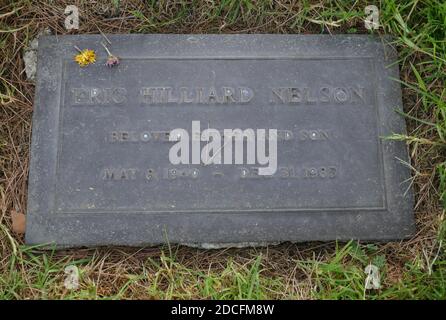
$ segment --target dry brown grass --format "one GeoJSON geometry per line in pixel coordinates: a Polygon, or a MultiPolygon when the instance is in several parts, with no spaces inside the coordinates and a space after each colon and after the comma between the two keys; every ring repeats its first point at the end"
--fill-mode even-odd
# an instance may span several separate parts
{"type": "MultiPolygon", "coordinates": [[[[267,298],[312,298],[317,276],[314,270],[299,266],[298,261],[330,261],[337,250],[335,243],[284,244],[268,248],[244,249],[204,250],[185,247],[175,247],[170,255],[167,247],[149,248],[101,248],[68,250],[47,254],[55,271],[46,275],[54,281],[49,287],[37,285],[43,256],[14,248],[16,244],[23,244],[23,237],[12,232],[10,214],[13,209],[25,213],[30,138],[34,91],[34,84],[28,81],[24,72],[23,51],[33,37],[48,27],[55,34],[66,34],[63,11],[66,5],[75,4],[80,8],[81,20],[80,29],[74,33],[117,33],[140,32],[163,33],[316,33],[324,32],[343,33],[354,27],[360,33],[364,32],[361,19],[353,16],[338,22],[339,27],[311,22],[306,18],[324,20],[322,1],[314,1],[310,11],[296,1],[278,1],[252,9],[242,5],[238,17],[232,20],[234,8],[225,6],[221,11],[213,1],[161,1],[155,6],[145,5],[140,1],[120,1],[119,11],[111,1],[40,1],[0,1],[0,38],[2,42],[0,56],[0,225],[4,226],[0,233],[0,275],[11,274],[11,264],[19,280],[28,284],[15,293],[16,298],[70,297],[71,293],[63,287],[63,266],[72,261],[87,259],[82,265],[83,293],[74,297],[115,296],[129,298],[200,298],[212,296],[199,290],[197,283],[202,283],[206,277],[216,279],[211,286],[217,291],[231,286],[234,280],[232,272],[248,273],[259,254],[263,255],[260,267],[267,298]],[[147,19],[135,18],[135,11],[141,12],[147,19]],[[36,268],[30,262],[33,256],[37,257],[36,268]],[[228,268],[228,261],[233,261],[233,269],[228,268]],[[149,289],[156,282],[156,288],[149,289]]],[[[431,144],[411,144],[411,155],[415,178],[417,234],[411,240],[399,243],[380,244],[374,255],[385,255],[387,263],[386,285],[391,286],[401,282],[406,271],[404,264],[430,261],[436,252],[438,229],[443,217],[438,194],[438,182],[433,168],[446,159],[444,152],[433,150],[431,144]]],[[[412,89],[403,89],[405,111],[415,117],[435,122],[435,114],[422,111],[420,98],[412,89]]],[[[408,124],[409,132],[420,138],[436,141],[435,133],[429,127],[409,119],[408,124]]],[[[407,60],[401,72],[403,81],[416,82],[407,60]]],[[[425,58],[420,54],[413,54],[407,59],[415,63],[425,58]]],[[[432,82],[430,86],[442,86],[441,82],[432,82]]],[[[350,256],[342,260],[347,264],[350,256]]]]}

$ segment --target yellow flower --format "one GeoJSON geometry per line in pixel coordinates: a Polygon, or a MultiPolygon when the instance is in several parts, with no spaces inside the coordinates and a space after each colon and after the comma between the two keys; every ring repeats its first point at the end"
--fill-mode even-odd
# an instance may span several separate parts
{"type": "Polygon", "coordinates": [[[94,51],[89,49],[85,49],[81,51],[80,52],[79,54],[75,56],[74,60],[82,67],[83,67],[95,62],[96,60],[96,55],[94,51]]]}

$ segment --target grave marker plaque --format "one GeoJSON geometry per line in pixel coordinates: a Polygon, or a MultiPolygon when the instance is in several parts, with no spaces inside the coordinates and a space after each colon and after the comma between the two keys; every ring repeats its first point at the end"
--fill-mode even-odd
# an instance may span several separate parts
{"type": "Polygon", "coordinates": [[[42,38],[39,43],[38,76],[34,109],[26,240],[28,244],[53,243],[61,247],[104,245],[145,245],[165,242],[220,245],[339,239],[386,240],[406,238],[413,233],[412,193],[407,180],[411,174],[403,162],[409,160],[404,143],[383,139],[391,133],[405,133],[405,120],[394,111],[402,108],[400,84],[392,79],[399,77],[395,53],[385,40],[369,36],[222,35],[109,35],[111,52],[121,58],[121,63],[111,69],[104,66],[107,55],[101,44],[104,40],[99,34],[78,36],[51,36],[42,38]],[[260,162],[248,160],[249,140],[242,141],[242,157],[237,161],[236,149],[226,160],[227,145],[223,139],[217,152],[204,156],[206,141],[193,140],[210,127],[222,135],[226,129],[252,130],[258,137],[261,129],[275,137],[277,146],[277,164],[269,174],[260,174],[260,162]],[[171,135],[177,127],[187,132],[191,139],[187,161],[177,164],[170,162],[169,153],[179,140],[171,135]],[[98,57],[95,64],[81,68],[73,59],[75,47],[94,49],[98,57]],[[198,162],[194,155],[198,148],[198,162]]]}

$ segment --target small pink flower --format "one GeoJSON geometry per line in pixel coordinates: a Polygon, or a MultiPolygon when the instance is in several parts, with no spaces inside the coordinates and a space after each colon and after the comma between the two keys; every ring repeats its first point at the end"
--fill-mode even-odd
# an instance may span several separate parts
{"type": "Polygon", "coordinates": [[[104,64],[108,67],[113,67],[119,65],[120,61],[118,57],[112,54],[109,49],[108,49],[104,43],[101,43],[104,48],[107,52],[108,53],[108,57],[106,63],[104,64]]]}
{"type": "Polygon", "coordinates": [[[109,55],[109,56],[105,64],[108,67],[113,67],[119,65],[120,61],[118,57],[113,55],[109,55]]]}

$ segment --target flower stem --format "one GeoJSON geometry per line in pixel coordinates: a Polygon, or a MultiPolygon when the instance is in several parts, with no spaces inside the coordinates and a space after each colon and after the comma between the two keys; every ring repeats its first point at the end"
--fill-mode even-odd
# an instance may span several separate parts
{"type": "Polygon", "coordinates": [[[112,56],[111,52],[109,50],[103,42],[101,42],[101,44],[107,52],[109,56],[112,56]]]}

